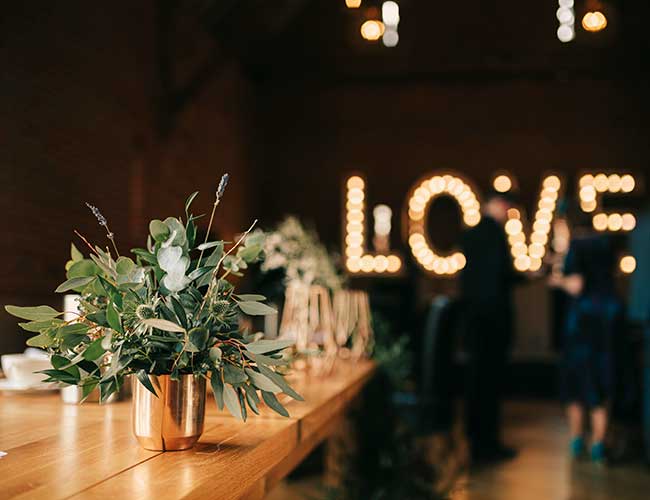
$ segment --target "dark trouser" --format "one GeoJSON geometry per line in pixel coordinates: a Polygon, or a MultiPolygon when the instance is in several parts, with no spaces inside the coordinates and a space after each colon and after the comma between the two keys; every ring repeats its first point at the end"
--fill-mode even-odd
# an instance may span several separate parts
{"type": "Polygon", "coordinates": [[[643,412],[642,416],[646,459],[650,462],[650,323],[646,323],[644,326],[644,350],[642,370],[642,389],[643,397],[642,402],[643,408],[643,412]]]}
{"type": "Polygon", "coordinates": [[[466,398],[466,431],[473,454],[488,453],[500,445],[501,396],[507,358],[512,336],[512,309],[506,305],[468,304],[465,318],[467,327],[465,341],[468,356],[466,398]]]}

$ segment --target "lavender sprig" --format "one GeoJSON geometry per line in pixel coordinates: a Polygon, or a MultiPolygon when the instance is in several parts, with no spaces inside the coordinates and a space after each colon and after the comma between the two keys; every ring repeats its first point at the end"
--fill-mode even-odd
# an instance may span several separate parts
{"type": "Polygon", "coordinates": [[[110,231],[107,220],[103,215],[98,208],[87,202],[86,201],[86,206],[90,209],[92,213],[96,218],[100,226],[105,227],[107,233],[107,237],[111,242],[116,252],[118,259],[120,255],[114,240],[114,233],[110,231]]]}
{"type": "Polygon", "coordinates": [[[216,200],[217,205],[218,203],[222,198],[224,194],[227,185],[229,181],[229,174],[225,173],[222,177],[219,183],[216,193],[216,200]]]}
{"type": "MultiPolygon", "coordinates": [[[[221,178],[216,191],[216,197],[213,206],[204,242],[204,244],[208,242],[208,240],[216,209],[222,198],[229,180],[229,174],[225,173],[221,178]]],[[[199,258],[197,262],[196,269],[199,269],[203,256],[204,250],[201,250],[199,258]]]]}
{"type": "Polygon", "coordinates": [[[107,221],[105,217],[101,214],[100,210],[96,207],[87,202],[86,201],[86,205],[91,211],[98,221],[100,226],[104,226],[107,227],[107,221]]]}

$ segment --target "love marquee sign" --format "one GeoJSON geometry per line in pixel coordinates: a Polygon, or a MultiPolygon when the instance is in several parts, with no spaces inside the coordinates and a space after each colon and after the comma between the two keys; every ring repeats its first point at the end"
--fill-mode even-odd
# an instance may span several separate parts
{"type": "MultiPolygon", "coordinates": [[[[414,259],[423,270],[437,276],[453,276],[467,264],[463,252],[457,251],[444,255],[433,246],[426,230],[430,204],[438,196],[448,196],[454,199],[460,207],[463,225],[471,228],[481,221],[480,196],[470,181],[452,172],[440,171],[423,177],[411,187],[406,197],[405,212],[407,242],[414,259]]],[[[353,275],[398,275],[403,267],[403,257],[390,250],[390,241],[392,210],[387,205],[376,205],[373,210],[374,223],[373,240],[374,252],[368,251],[366,239],[366,181],[361,174],[353,174],[345,180],[343,246],[346,270],[353,275]]],[[[524,227],[526,222],[518,208],[510,208],[505,226],[515,269],[521,272],[539,270],[549,245],[549,238],[556,216],[557,200],[564,190],[565,182],[560,175],[548,174],[542,180],[536,209],[528,235],[524,227]]],[[[631,173],[585,173],[579,178],[577,194],[582,211],[591,214],[594,229],[603,232],[631,231],[637,224],[633,213],[606,212],[601,208],[603,195],[626,195],[639,189],[638,182],[631,173]]],[[[496,191],[507,192],[512,188],[512,178],[502,174],[495,177],[493,183],[496,191]]],[[[622,271],[632,272],[634,267],[633,257],[626,256],[622,260],[622,271]]]]}

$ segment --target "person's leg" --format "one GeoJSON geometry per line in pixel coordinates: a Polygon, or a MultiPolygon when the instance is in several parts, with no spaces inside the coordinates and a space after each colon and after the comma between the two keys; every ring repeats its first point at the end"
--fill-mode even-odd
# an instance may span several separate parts
{"type": "Polygon", "coordinates": [[[608,417],[607,411],[604,406],[600,406],[591,410],[592,435],[592,439],[593,443],[599,443],[604,441],[607,429],[608,417]]]}
{"type": "Polygon", "coordinates": [[[583,428],[584,424],[584,413],[581,405],[577,403],[573,402],[567,405],[567,415],[571,440],[570,441],[570,451],[572,458],[577,458],[581,456],[584,450],[583,428]]]}
{"type": "Polygon", "coordinates": [[[608,419],[608,414],[606,408],[603,406],[599,406],[591,409],[592,436],[591,459],[597,462],[602,462],[605,458],[605,452],[604,441],[607,429],[608,419]]]}
{"type": "Polygon", "coordinates": [[[583,427],[584,419],[583,410],[580,404],[574,402],[567,405],[567,414],[569,425],[570,435],[572,439],[584,436],[583,435],[583,427]]]}

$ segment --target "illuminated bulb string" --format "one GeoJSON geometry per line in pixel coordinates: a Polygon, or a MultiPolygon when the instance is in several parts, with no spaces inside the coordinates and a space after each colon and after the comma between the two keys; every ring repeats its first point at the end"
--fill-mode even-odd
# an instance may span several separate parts
{"type": "Polygon", "coordinates": [[[382,36],[382,42],[387,47],[396,47],[399,41],[398,26],[400,19],[399,6],[395,1],[389,0],[382,3],[382,20],[385,27],[385,30],[382,36]]]}
{"type": "MultiPolygon", "coordinates": [[[[352,273],[384,273],[393,274],[398,272],[402,265],[401,259],[396,255],[376,255],[366,254],[364,246],[365,238],[364,233],[365,223],[365,182],[360,176],[351,176],[346,183],[346,220],[345,243],[346,268],[352,273]]],[[[375,214],[379,213],[379,219],[374,226],[378,227],[386,238],[390,232],[390,208],[384,205],[379,205],[376,209],[375,214]],[[388,214],[388,220],[385,219],[388,214]]]]}
{"type": "Polygon", "coordinates": [[[426,233],[426,216],[429,205],[435,197],[445,194],[453,197],[460,205],[465,225],[474,226],[480,222],[480,205],[472,188],[461,179],[451,175],[438,175],[425,180],[413,191],[408,201],[409,238],[408,242],[413,255],[420,266],[426,270],[438,275],[453,275],[466,266],[466,259],[463,253],[457,252],[447,256],[438,255],[434,250],[428,240],[426,233]]]}
{"type": "MultiPolygon", "coordinates": [[[[581,209],[587,213],[591,213],[595,212],[598,206],[598,195],[605,193],[628,193],[634,190],[636,182],[633,176],[629,174],[622,175],[598,173],[597,175],[590,174],[586,174],[581,177],[579,181],[579,196],[581,209]]],[[[633,230],[636,226],[636,219],[632,213],[612,213],[596,212],[592,217],[592,224],[595,230],[600,231],[610,231],[614,232],[623,231],[627,232],[633,230]]]]}
{"type": "Polygon", "coordinates": [[[575,37],[575,23],[574,0],[559,0],[559,7],[556,12],[556,16],[560,24],[557,30],[557,36],[560,41],[564,43],[572,41],[575,37]]]}
{"type": "Polygon", "coordinates": [[[508,218],[505,228],[511,248],[511,253],[514,260],[514,267],[519,271],[536,271],[540,269],[546,250],[561,183],[560,179],[552,174],[544,179],[530,238],[530,243],[527,245],[520,213],[517,209],[508,210],[508,218]]]}

